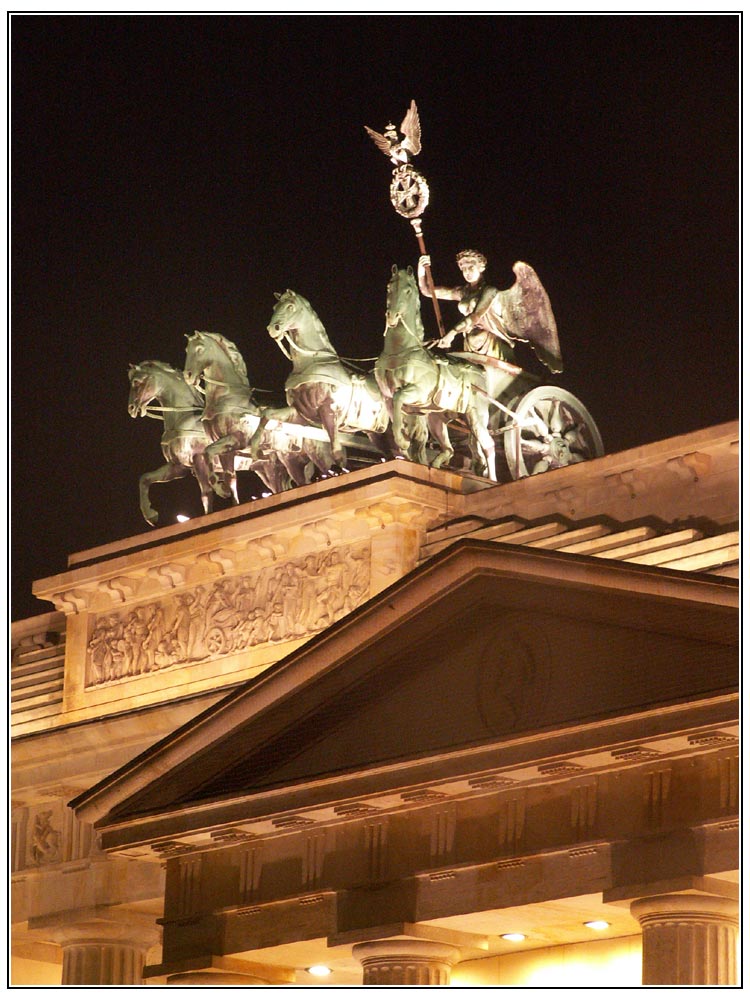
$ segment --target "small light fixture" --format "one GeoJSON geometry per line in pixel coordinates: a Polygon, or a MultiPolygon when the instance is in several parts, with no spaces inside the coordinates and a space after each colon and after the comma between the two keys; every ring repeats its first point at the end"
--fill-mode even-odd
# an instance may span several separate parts
{"type": "Polygon", "coordinates": [[[514,932],[512,933],[508,933],[501,935],[502,939],[510,942],[517,943],[526,940],[526,935],[518,932],[514,932]]]}
{"type": "Polygon", "coordinates": [[[610,926],[609,922],[602,920],[592,920],[584,923],[584,926],[592,930],[601,931],[608,929],[610,926]]]}
{"type": "Polygon", "coordinates": [[[331,974],[331,969],[324,965],[318,964],[310,967],[306,970],[309,974],[318,977],[325,977],[331,974]]]}
{"type": "Polygon", "coordinates": [[[190,520],[190,517],[186,515],[182,514],[177,514],[176,517],[176,521],[179,523],[184,523],[190,520]]]}

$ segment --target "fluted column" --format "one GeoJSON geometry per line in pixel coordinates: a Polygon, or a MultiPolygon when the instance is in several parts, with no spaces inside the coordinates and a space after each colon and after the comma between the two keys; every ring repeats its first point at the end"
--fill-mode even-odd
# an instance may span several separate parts
{"type": "Polygon", "coordinates": [[[62,985],[99,985],[103,986],[138,985],[143,984],[143,971],[148,949],[159,940],[160,930],[154,919],[145,915],[129,912],[116,913],[117,919],[112,918],[112,912],[102,908],[95,911],[67,911],[56,915],[54,921],[41,922],[36,929],[43,930],[46,938],[60,943],[63,958],[62,985]]]}
{"type": "Polygon", "coordinates": [[[636,900],[631,905],[631,911],[641,924],[643,939],[643,985],[735,985],[737,981],[738,904],[734,900],[706,894],[661,894],[636,900]]]}
{"type": "Polygon", "coordinates": [[[145,948],[133,944],[92,939],[94,940],[63,944],[63,955],[62,985],[124,985],[143,984],[142,974],[145,962],[145,948]]]}
{"type": "Polygon", "coordinates": [[[450,984],[451,967],[458,962],[460,956],[457,948],[431,941],[398,938],[356,944],[353,949],[353,954],[363,965],[363,985],[446,986],[450,984]]]}

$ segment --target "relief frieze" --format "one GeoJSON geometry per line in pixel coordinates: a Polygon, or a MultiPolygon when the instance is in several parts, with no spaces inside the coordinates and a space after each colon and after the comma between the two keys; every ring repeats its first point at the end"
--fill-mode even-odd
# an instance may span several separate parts
{"type": "Polygon", "coordinates": [[[356,608],[368,598],[370,581],[370,546],[366,541],[356,545],[335,547],[236,577],[226,577],[162,599],[116,612],[102,613],[95,617],[87,649],[86,687],[134,678],[177,665],[187,665],[230,655],[258,645],[277,643],[316,634],[356,608]]]}

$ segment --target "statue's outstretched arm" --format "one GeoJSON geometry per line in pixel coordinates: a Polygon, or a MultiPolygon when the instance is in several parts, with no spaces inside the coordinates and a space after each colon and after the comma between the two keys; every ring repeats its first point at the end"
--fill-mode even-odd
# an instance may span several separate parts
{"type": "MultiPolygon", "coordinates": [[[[423,255],[419,258],[417,275],[420,292],[427,297],[431,297],[432,293],[427,283],[426,272],[426,268],[431,266],[431,260],[429,255],[423,255]]],[[[434,289],[435,296],[440,299],[449,300],[461,300],[462,290],[461,286],[451,288],[443,286],[435,286],[434,289]]]]}

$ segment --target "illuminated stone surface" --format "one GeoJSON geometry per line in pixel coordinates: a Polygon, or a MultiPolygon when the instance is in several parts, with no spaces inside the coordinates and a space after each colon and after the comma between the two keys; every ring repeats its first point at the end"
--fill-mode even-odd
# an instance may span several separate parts
{"type": "Polygon", "coordinates": [[[128,976],[141,961],[149,984],[180,976],[245,975],[259,982],[309,984],[312,964],[329,964],[333,986],[363,981],[354,945],[405,938],[458,948],[453,984],[633,984],[642,935],[629,903],[662,894],[729,896],[737,881],[738,789],[736,605],[737,425],[728,425],[492,488],[454,474],[399,462],[379,466],[71,557],[69,571],[35,585],[59,610],[13,626],[12,942],[14,983],[59,983],[65,977],[128,976]],[[113,618],[122,629],[122,669],[97,680],[95,630],[113,618]],[[154,650],[138,649],[138,627],[160,608],[177,645],[173,659],[157,663],[154,650]],[[242,596],[266,587],[279,593],[274,636],[254,632],[242,596]],[[120,931],[107,938],[80,931],[94,912],[120,931]],[[134,941],[132,927],[141,920],[164,942],[134,941]],[[596,941],[582,922],[599,918],[611,925],[596,941]],[[520,944],[501,940],[508,930],[527,934],[520,944]]]}

